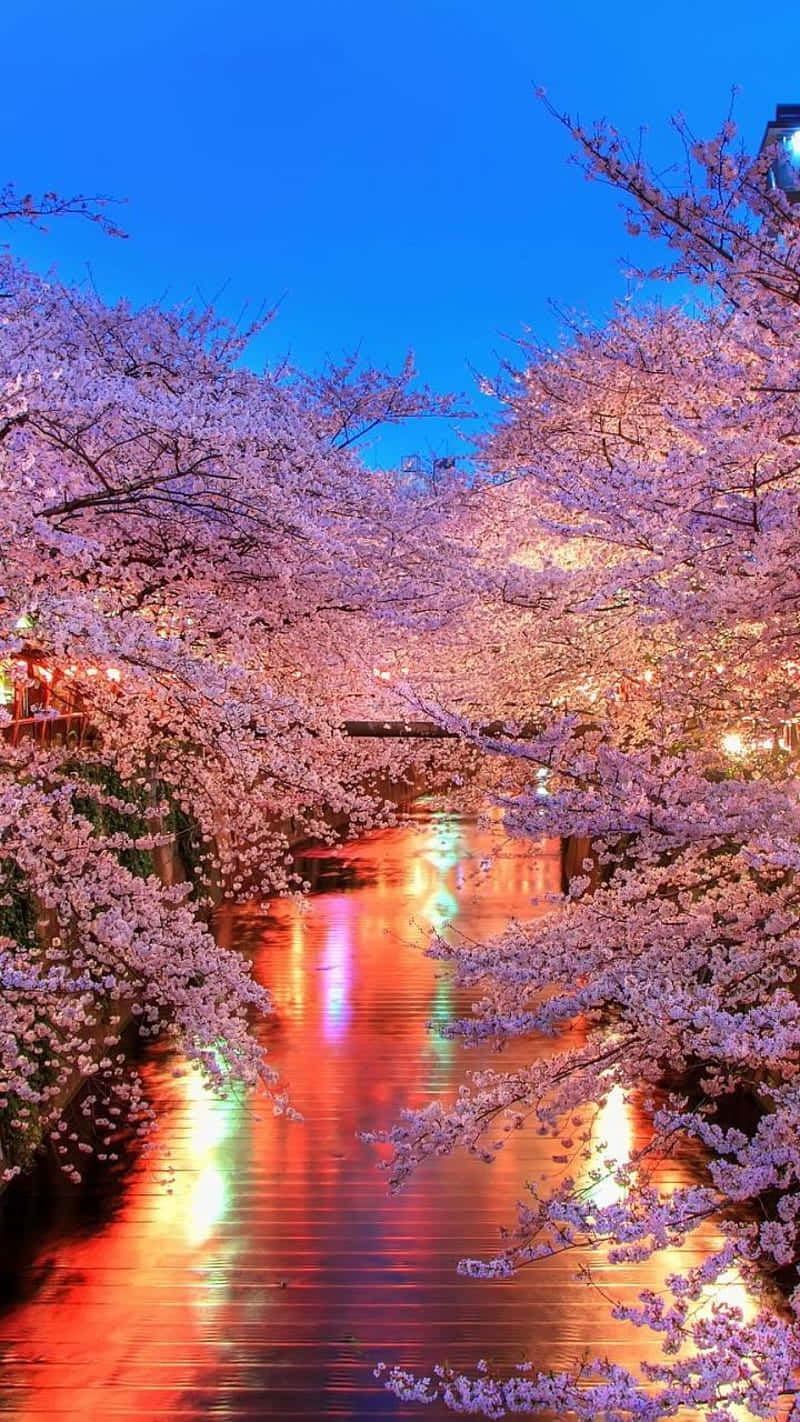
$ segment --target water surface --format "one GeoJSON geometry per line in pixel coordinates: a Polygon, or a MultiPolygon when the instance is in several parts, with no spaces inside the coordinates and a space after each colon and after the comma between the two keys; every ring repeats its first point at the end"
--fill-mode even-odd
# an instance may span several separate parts
{"type": "MultiPolygon", "coordinates": [[[[151,1093],[161,1108],[174,1178],[166,1188],[163,1151],[131,1162],[114,1182],[106,1175],[82,1190],[60,1186],[44,1223],[28,1224],[24,1248],[8,1229],[3,1243],[7,1302],[0,1318],[0,1414],[21,1422],[74,1418],[198,1419],[448,1416],[436,1407],[419,1413],[385,1394],[371,1373],[378,1360],[428,1368],[439,1359],[465,1365],[479,1357],[509,1362],[528,1357],[546,1368],[569,1365],[588,1347],[628,1363],[640,1352],[642,1336],[609,1320],[607,1301],[573,1276],[580,1261],[570,1254],[542,1263],[510,1282],[475,1282],[456,1275],[457,1259],[496,1247],[500,1225],[511,1222],[524,1179],[552,1173],[551,1142],[521,1133],[490,1168],[464,1156],[429,1163],[401,1195],[390,1198],[373,1149],[358,1141],[356,1131],[390,1125],[403,1107],[452,1091],[467,1070],[487,1058],[438,1037],[428,1026],[461,1012],[444,965],[426,960],[420,948],[431,927],[476,938],[545,911],[542,898],[561,886],[558,844],[506,843],[501,831],[422,811],[412,826],[382,832],[306,865],[316,889],[304,909],[289,901],[234,910],[220,918],[220,935],[253,955],[257,976],[274,991],[276,1013],[261,1029],[273,1062],[289,1082],[304,1125],[256,1112],[243,1100],[216,1101],[161,1048],[144,1065],[151,1093]]],[[[596,1124],[620,1159],[647,1131],[644,1115],[614,1095],[596,1124]]],[[[599,1256],[590,1258],[598,1283],[625,1298],[660,1278],[652,1265],[610,1270],[599,1256]]],[[[515,1045],[506,1062],[552,1052],[554,1044],[541,1040],[515,1045]]],[[[665,1261],[669,1269],[694,1262],[704,1240],[665,1261]]],[[[685,1162],[668,1167],[678,1179],[691,1167],[685,1162]]]]}

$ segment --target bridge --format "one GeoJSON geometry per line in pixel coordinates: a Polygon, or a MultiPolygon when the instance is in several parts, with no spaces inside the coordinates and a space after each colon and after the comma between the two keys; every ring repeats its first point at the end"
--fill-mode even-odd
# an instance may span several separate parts
{"type": "MultiPolygon", "coordinates": [[[[458,733],[446,730],[434,722],[411,720],[346,720],[342,725],[342,730],[349,736],[359,738],[458,739],[458,733]]],[[[533,740],[540,732],[541,728],[534,721],[527,721],[517,726],[513,733],[506,722],[498,720],[481,725],[478,729],[478,734],[496,739],[521,740],[533,740]]]]}
{"type": "MultiPolygon", "coordinates": [[[[30,739],[45,745],[83,745],[90,726],[87,712],[74,712],[60,715],[45,714],[14,719],[0,729],[0,736],[15,745],[30,739]]],[[[443,728],[434,722],[417,720],[367,720],[350,719],[342,722],[342,729],[348,737],[434,740],[457,739],[457,733],[443,728]]],[[[506,733],[502,722],[480,728],[483,735],[498,736],[506,733]]],[[[523,736],[533,734],[533,729],[526,727],[519,733],[523,736]]]]}
{"type": "Polygon", "coordinates": [[[455,732],[445,730],[434,722],[410,720],[405,721],[393,720],[346,720],[341,727],[349,737],[364,738],[440,739],[457,739],[455,732]]]}

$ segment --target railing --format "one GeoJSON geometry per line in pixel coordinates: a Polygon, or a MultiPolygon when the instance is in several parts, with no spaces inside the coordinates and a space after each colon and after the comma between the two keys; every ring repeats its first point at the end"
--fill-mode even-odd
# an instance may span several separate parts
{"type": "Polygon", "coordinates": [[[31,716],[14,720],[1,728],[3,738],[15,746],[25,741],[32,740],[42,745],[83,745],[88,726],[88,716],[80,711],[58,715],[31,716]]]}

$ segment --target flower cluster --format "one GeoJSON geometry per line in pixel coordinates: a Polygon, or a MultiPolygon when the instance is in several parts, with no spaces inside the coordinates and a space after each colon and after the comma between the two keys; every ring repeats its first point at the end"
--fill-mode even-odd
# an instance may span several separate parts
{"type": "MultiPolygon", "coordinates": [[[[255,374],[241,360],[248,336],[203,311],[105,305],[94,293],[43,280],[0,250],[0,495],[3,555],[0,595],[0,683],[5,689],[0,764],[0,1167],[6,1180],[49,1137],[67,1169],[78,1172],[63,1106],[79,1082],[88,1082],[95,1146],[106,1155],[120,1114],[142,1121],[142,1102],[118,1049],[121,1025],[133,1015],[143,1037],[168,1029],[210,1080],[276,1086],[248,1026],[248,1014],[270,1006],[241,957],[218,948],[205,921],[219,894],[239,896],[297,887],[288,850],[293,841],[386,821],[382,785],[409,772],[411,750],[405,742],[354,742],[342,724],[373,704],[375,663],[397,647],[399,608],[410,638],[441,600],[434,546],[450,536],[397,494],[389,474],[364,468],[349,445],[377,423],[450,408],[416,386],[410,361],[397,376],[345,365],[314,379],[286,369],[255,374]],[[78,706],[88,730],[78,747],[59,734],[58,713],[78,706]],[[31,709],[23,735],[13,710],[24,694],[31,709]]],[[[70,213],[102,220],[102,208],[86,199],[20,198],[9,188],[0,197],[0,217],[30,221],[70,213]]]]}
{"type": "Polygon", "coordinates": [[[689,278],[710,293],[707,306],[625,305],[604,329],[577,326],[558,349],[525,348],[525,366],[498,388],[506,416],[484,445],[484,484],[470,493],[465,514],[481,556],[470,564],[476,595],[464,622],[472,657],[443,666],[435,692],[447,718],[487,753],[508,826],[528,835],[561,835],[580,845],[577,872],[554,913],[487,944],[433,943],[475,997],[473,1015],[450,1030],[468,1040],[505,1041],[537,1031],[556,1037],[554,1052],[529,1068],[480,1072],[452,1101],[408,1113],[389,1134],[396,1187],[425,1159],[463,1147],[490,1163],[513,1131],[527,1127],[560,1137],[561,1176],[553,1186],[525,1185],[515,1225],[495,1259],[462,1261],[468,1274],[501,1279],[555,1252],[588,1244],[606,1248],[611,1262],[633,1263],[679,1244],[704,1218],[714,1215],[726,1243],[703,1267],[615,1312],[663,1337],[664,1363],[627,1371],[595,1358],[572,1373],[457,1376],[446,1368],[423,1380],[395,1370],[389,1381],[397,1395],[491,1416],[544,1410],[581,1418],[663,1418],[689,1407],[714,1420],[765,1414],[794,1395],[798,1363],[800,1220],[800,801],[797,774],[797,727],[800,720],[800,212],[765,186],[766,164],[735,150],[731,124],[708,145],[687,141],[688,179],[671,189],[608,128],[584,129],[567,121],[591,174],[620,188],[638,214],[632,226],[658,238],[672,256],[657,274],[689,278]],[[602,1103],[643,1091],[651,1100],[651,1142],[627,1162],[598,1161],[587,1122],[602,1103]],[[657,1188],[652,1164],[690,1138],[708,1164],[695,1186],[657,1188]],[[782,1303],[755,1303],[752,1318],[713,1299],[713,1285],[734,1266],[755,1293],[772,1274],[782,1303]],[[558,1045],[564,1028],[579,1019],[585,1038],[580,1046],[558,1045]]]}

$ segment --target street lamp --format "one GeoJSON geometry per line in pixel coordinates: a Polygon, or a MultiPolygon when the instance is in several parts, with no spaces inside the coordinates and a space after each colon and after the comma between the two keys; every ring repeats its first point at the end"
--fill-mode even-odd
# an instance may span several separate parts
{"type": "Polygon", "coordinates": [[[761,146],[761,152],[771,151],[776,153],[769,171],[770,186],[782,190],[791,203],[800,202],[800,104],[778,104],[776,108],[776,117],[767,124],[761,146]]]}

